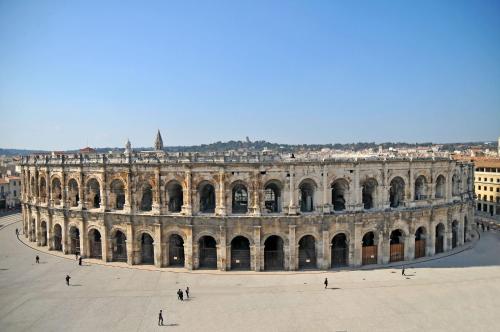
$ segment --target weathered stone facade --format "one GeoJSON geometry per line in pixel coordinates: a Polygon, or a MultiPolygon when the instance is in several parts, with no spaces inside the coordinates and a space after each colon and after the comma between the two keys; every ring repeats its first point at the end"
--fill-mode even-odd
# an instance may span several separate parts
{"type": "Polygon", "coordinates": [[[183,266],[188,269],[209,268],[228,270],[237,268],[258,271],[273,269],[292,270],[312,268],[326,269],[346,265],[355,267],[365,264],[383,264],[390,261],[407,260],[448,250],[467,241],[473,228],[473,164],[444,159],[298,161],[293,159],[283,160],[209,160],[173,158],[162,152],[141,154],[129,153],[119,155],[30,156],[23,159],[22,166],[24,232],[31,242],[70,254],[81,252],[82,256],[100,258],[105,261],[125,261],[129,264],[153,264],[158,267],[183,266]]]}

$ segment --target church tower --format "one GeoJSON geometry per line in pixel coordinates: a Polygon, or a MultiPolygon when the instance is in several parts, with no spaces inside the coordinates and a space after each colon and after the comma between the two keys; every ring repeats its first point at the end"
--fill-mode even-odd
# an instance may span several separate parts
{"type": "Polygon", "coordinates": [[[155,141],[154,146],[156,151],[163,151],[164,147],[163,144],[163,142],[159,128],[158,130],[155,141]]]}

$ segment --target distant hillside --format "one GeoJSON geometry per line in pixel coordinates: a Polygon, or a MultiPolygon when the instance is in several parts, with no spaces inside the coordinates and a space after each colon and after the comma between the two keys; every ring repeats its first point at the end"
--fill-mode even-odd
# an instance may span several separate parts
{"type": "MultiPolygon", "coordinates": [[[[366,142],[339,144],[302,144],[298,145],[273,143],[265,141],[231,141],[225,142],[218,142],[207,144],[188,146],[168,146],[164,149],[168,152],[207,152],[214,151],[218,152],[222,151],[243,149],[252,151],[261,151],[266,148],[270,150],[286,152],[305,150],[316,150],[324,148],[359,151],[371,148],[376,150],[380,145],[385,149],[390,147],[397,148],[410,148],[428,146],[434,144],[430,142],[421,143],[389,142],[384,143],[366,142]]],[[[442,150],[448,151],[463,150],[473,147],[487,149],[497,149],[497,142],[492,142],[475,142],[439,144],[442,150]]],[[[50,151],[21,149],[8,149],[0,148],[0,155],[14,156],[15,155],[27,155],[35,153],[50,153],[50,151]]],[[[124,148],[117,148],[106,147],[102,148],[96,148],[97,153],[106,153],[112,150],[122,151],[124,148]]],[[[152,147],[136,147],[133,151],[139,151],[152,150],[152,147]]],[[[78,150],[67,150],[66,153],[78,153],[78,150]]]]}

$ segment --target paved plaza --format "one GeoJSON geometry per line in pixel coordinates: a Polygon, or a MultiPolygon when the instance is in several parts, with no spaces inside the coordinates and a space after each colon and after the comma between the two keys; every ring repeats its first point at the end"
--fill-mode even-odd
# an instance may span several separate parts
{"type": "Polygon", "coordinates": [[[21,218],[19,214],[0,217],[0,315],[0,331],[240,331],[500,331],[500,232],[481,233],[481,238],[471,249],[442,258],[407,266],[408,277],[403,277],[399,268],[382,268],[373,270],[290,272],[273,273],[198,271],[144,269],[124,265],[108,266],[86,262],[80,268],[72,256],[59,257],[29,247],[15,236],[15,227],[21,228],[21,218]],[[177,300],[176,291],[187,286],[191,289],[191,298],[183,302],[177,300]],[[160,309],[164,312],[165,326],[157,326],[157,316],[160,309]],[[71,277],[71,286],[66,286],[64,278],[68,273],[71,277]],[[323,284],[325,276],[330,280],[329,289],[325,290],[323,284]],[[34,263],[37,253],[40,257],[40,264],[34,263]]]}

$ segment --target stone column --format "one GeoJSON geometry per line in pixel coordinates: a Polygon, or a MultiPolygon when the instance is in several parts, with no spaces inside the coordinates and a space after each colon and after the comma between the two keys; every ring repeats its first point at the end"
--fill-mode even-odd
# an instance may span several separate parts
{"type": "Polygon", "coordinates": [[[162,245],[163,241],[162,236],[162,231],[161,224],[158,222],[154,224],[154,231],[155,235],[154,244],[154,265],[159,268],[162,267],[162,245]]]}
{"type": "Polygon", "coordinates": [[[330,205],[328,199],[328,177],[326,165],[324,165],[323,168],[322,178],[323,192],[323,213],[325,214],[329,214],[330,212],[330,205]]]}
{"type": "Polygon", "coordinates": [[[219,188],[218,199],[215,201],[219,204],[216,208],[216,214],[220,216],[224,216],[226,215],[226,211],[225,188],[225,178],[224,169],[219,170],[219,188]]]}
{"type": "Polygon", "coordinates": [[[130,169],[129,169],[126,174],[127,174],[126,185],[125,202],[124,207],[123,209],[124,213],[133,213],[132,204],[133,204],[132,199],[132,180],[131,173],[130,169]]]}
{"type": "Polygon", "coordinates": [[[49,251],[54,249],[54,245],[53,226],[53,216],[51,212],[50,211],[48,215],[47,226],[47,243],[49,251]]]}
{"type": "Polygon", "coordinates": [[[187,216],[191,216],[192,214],[192,174],[190,169],[187,169],[185,173],[185,180],[183,188],[183,199],[182,214],[187,216]]]}
{"type": "Polygon", "coordinates": [[[85,193],[85,184],[83,172],[82,168],[80,168],[79,177],[79,188],[78,186],[79,192],[79,197],[78,208],[83,209],[87,208],[86,207],[86,203],[85,198],[86,200],[85,193]]]}
{"type": "Polygon", "coordinates": [[[353,198],[353,202],[351,202],[351,210],[359,211],[363,210],[364,207],[362,201],[362,188],[360,185],[360,167],[359,163],[355,162],[354,176],[353,191],[353,195],[350,196],[353,198]]]}
{"type": "Polygon", "coordinates": [[[185,266],[188,270],[192,270],[193,268],[193,240],[192,227],[191,225],[187,225],[183,227],[183,228],[186,235],[186,240],[184,244],[185,266]]]}
{"type": "Polygon", "coordinates": [[[362,240],[363,236],[362,231],[362,223],[355,223],[354,232],[353,231],[354,239],[352,239],[354,246],[353,258],[352,262],[349,262],[351,266],[353,266],[357,267],[362,265],[362,244],[363,244],[362,240]]]}
{"type": "Polygon", "coordinates": [[[104,219],[101,237],[101,241],[102,259],[104,262],[108,262],[112,260],[111,254],[112,250],[111,249],[112,240],[113,239],[109,238],[109,234],[108,229],[106,225],[106,219],[104,219]]]}
{"type": "Polygon", "coordinates": [[[219,243],[217,246],[217,268],[222,271],[226,271],[227,259],[226,253],[227,253],[226,229],[224,226],[220,226],[219,233],[219,243]]]}
{"type": "Polygon", "coordinates": [[[101,199],[101,210],[104,211],[109,211],[108,202],[108,191],[107,175],[106,168],[104,168],[104,171],[102,177],[101,199]]]}
{"type": "Polygon", "coordinates": [[[90,256],[90,252],[88,242],[87,226],[87,222],[83,217],[80,223],[80,254],[85,258],[90,256]]]}
{"type": "Polygon", "coordinates": [[[60,203],[63,208],[65,208],[68,206],[67,201],[67,186],[65,173],[63,168],[61,176],[61,200],[62,202],[60,203]]]}
{"type": "Polygon", "coordinates": [[[46,192],[47,205],[48,207],[52,207],[53,206],[52,193],[52,187],[50,171],[48,167],[46,169],[46,186],[47,194],[46,192]]]}
{"type": "Polygon", "coordinates": [[[155,168],[155,181],[154,183],[155,187],[153,188],[154,192],[152,206],[152,213],[156,215],[160,214],[161,199],[160,178],[160,171],[158,167],[156,170],[155,168]]]}
{"type": "Polygon", "coordinates": [[[331,245],[329,237],[329,232],[325,230],[322,233],[322,240],[323,260],[323,265],[320,267],[323,269],[330,269],[331,267],[331,245]]]}
{"type": "Polygon", "coordinates": [[[409,184],[408,186],[410,190],[409,195],[409,202],[412,204],[414,204],[415,198],[415,194],[414,196],[415,190],[415,185],[414,172],[414,168],[412,160],[410,160],[409,165],[409,184]]]}
{"type": "Polygon", "coordinates": [[[136,243],[135,245],[135,236],[133,226],[131,222],[127,222],[129,223],[126,223],[126,243],[127,259],[127,263],[132,266],[135,262],[134,255],[136,243]]]}
{"type": "Polygon", "coordinates": [[[289,182],[290,202],[289,201],[288,214],[291,215],[296,215],[297,213],[296,198],[295,185],[294,181],[295,175],[295,169],[293,165],[291,165],[290,168],[289,173],[290,171],[289,182]]]}
{"type": "Polygon", "coordinates": [[[259,172],[255,172],[254,176],[253,193],[253,199],[252,214],[255,216],[260,216],[261,214],[260,190],[260,184],[261,186],[260,179],[260,174],[259,172]]]}
{"type": "Polygon", "coordinates": [[[297,270],[297,266],[298,266],[297,261],[296,248],[297,250],[296,240],[296,236],[295,238],[296,232],[296,225],[289,225],[289,270],[297,270]]]}
{"type": "Polygon", "coordinates": [[[253,229],[253,241],[254,243],[253,248],[254,254],[251,260],[251,269],[257,272],[261,271],[261,263],[262,259],[261,258],[262,254],[261,249],[261,226],[254,226],[253,229]]]}
{"type": "Polygon", "coordinates": [[[69,231],[68,226],[68,219],[65,210],[62,226],[62,247],[64,255],[69,253],[68,234],[69,231]]]}
{"type": "Polygon", "coordinates": [[[389,263],[390,257],[390,237],[386,236],[385,232],[383,232],[379,234],[378,241],[378,264],[385,264],[389,263]]]}

